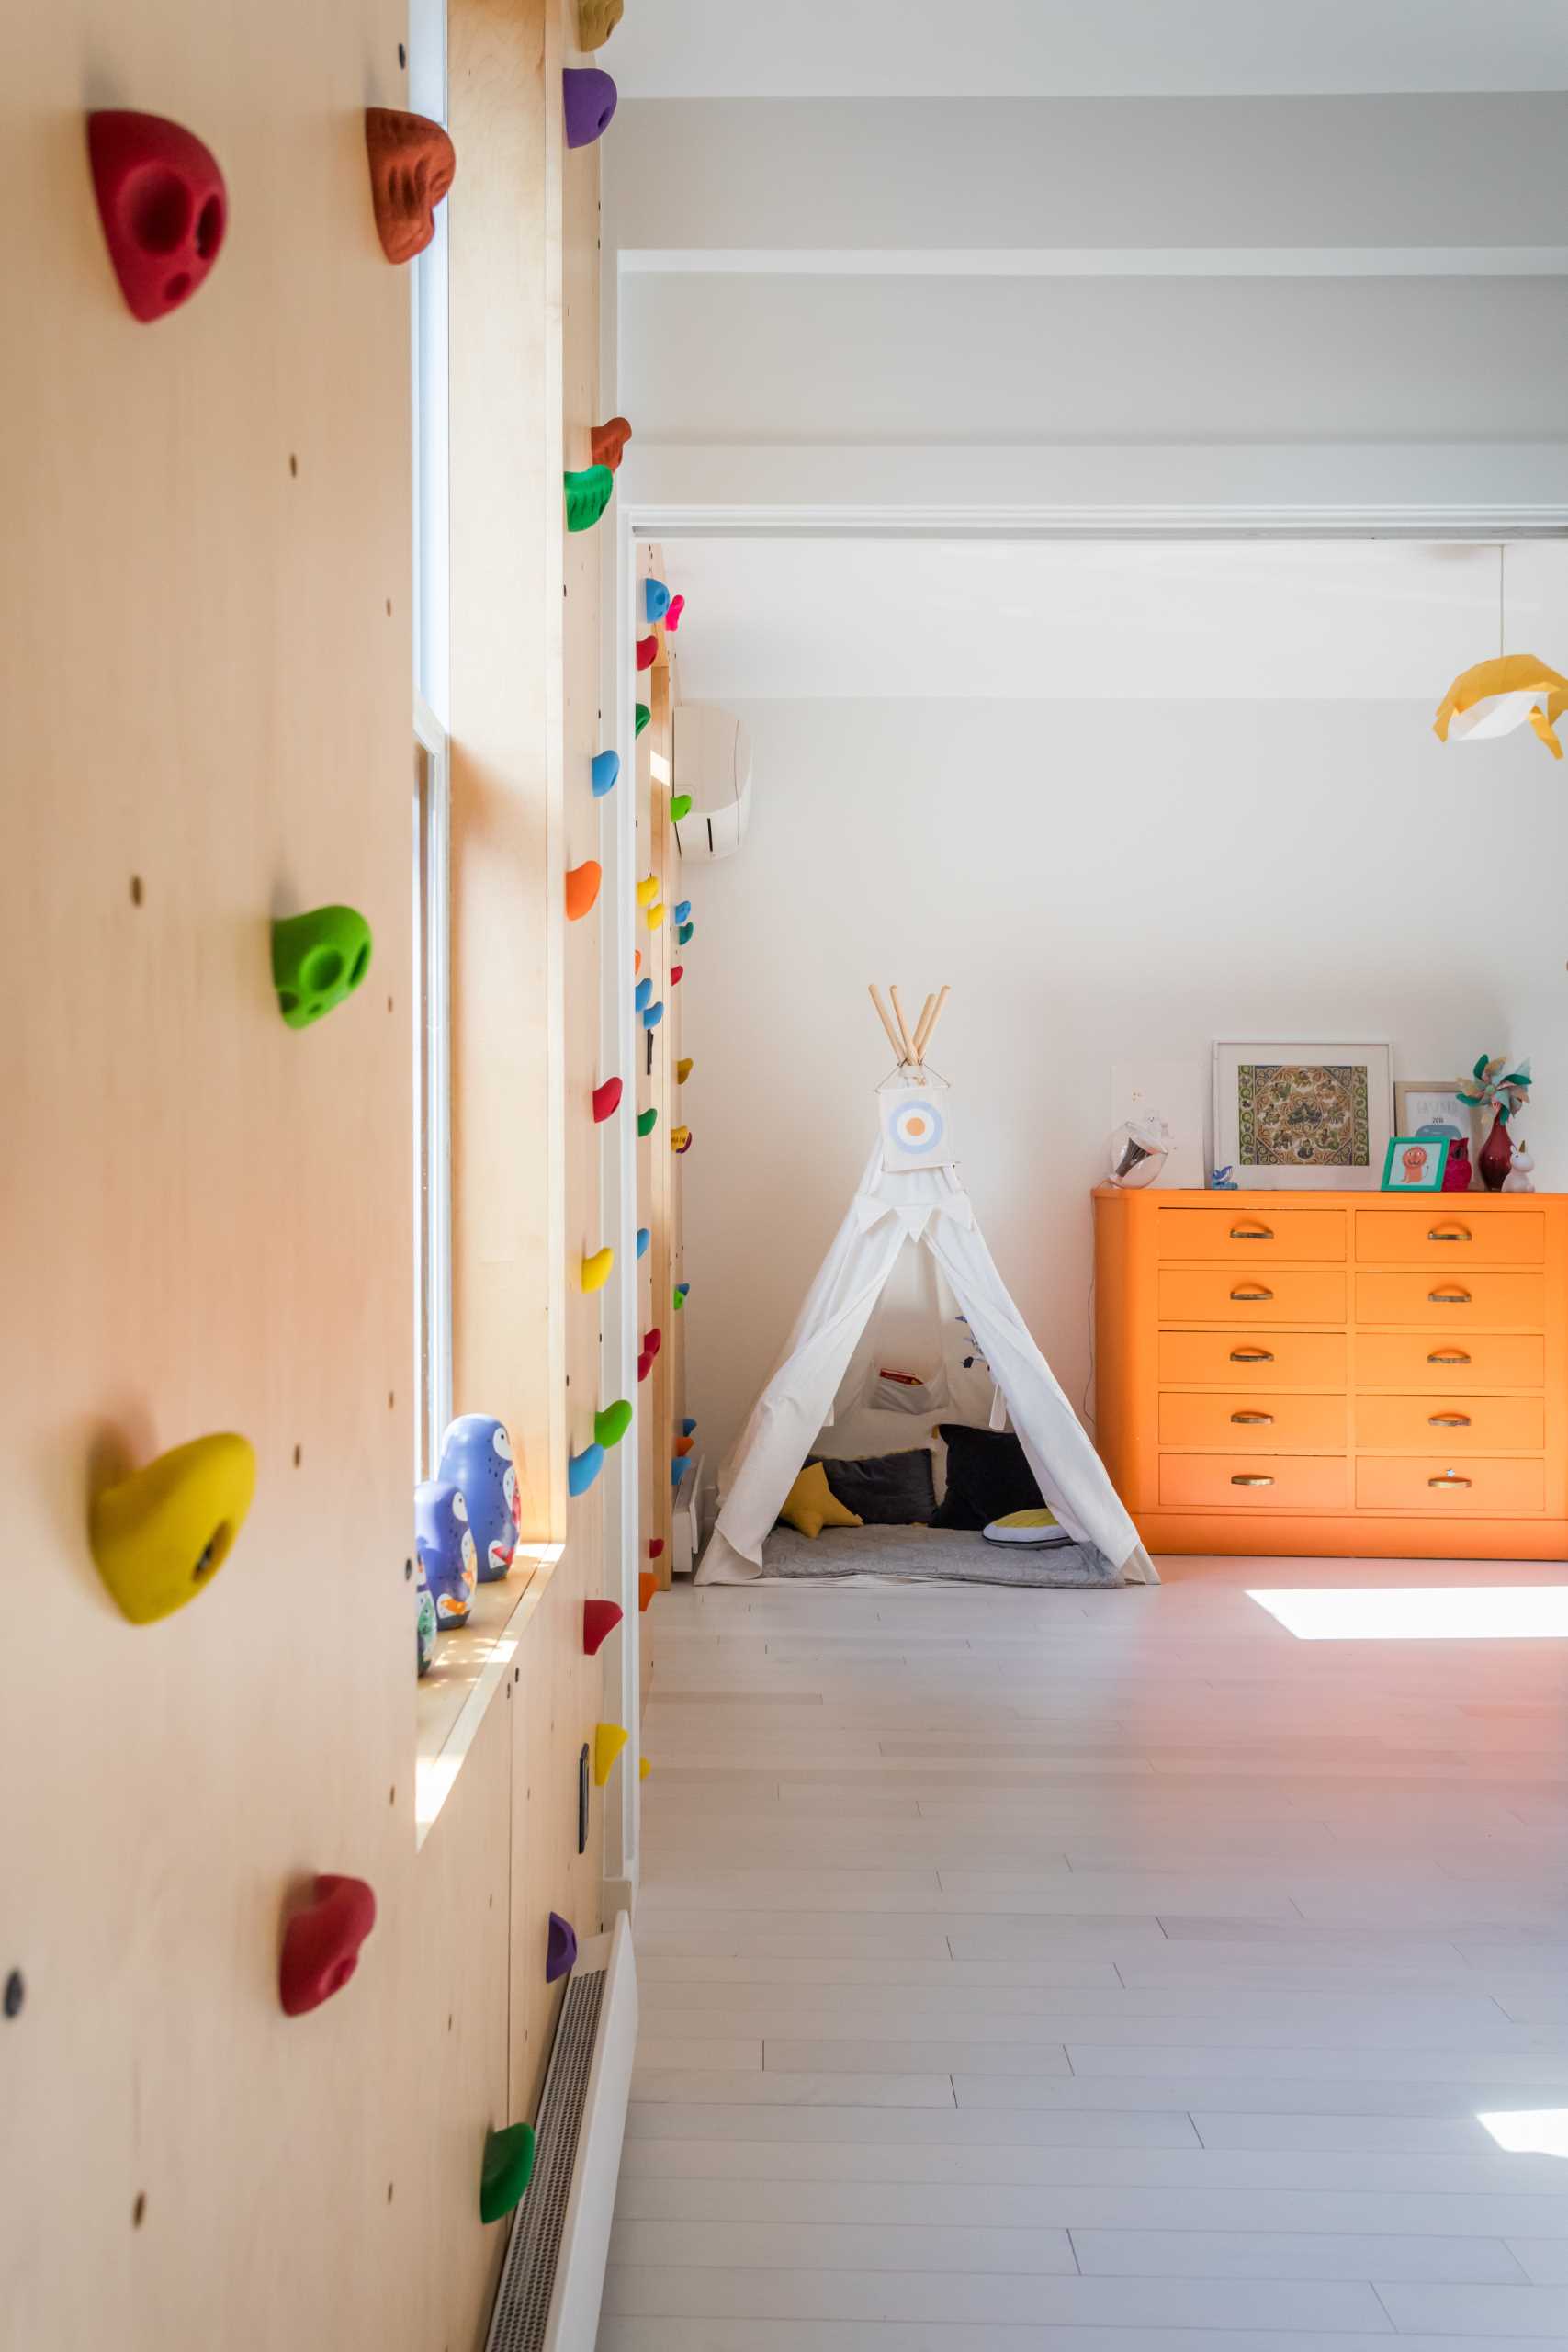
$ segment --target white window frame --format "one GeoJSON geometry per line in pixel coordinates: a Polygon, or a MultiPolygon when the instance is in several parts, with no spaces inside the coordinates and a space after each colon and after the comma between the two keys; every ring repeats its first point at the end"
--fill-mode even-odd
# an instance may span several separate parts
{"type": "Polygon", "coordinates": [[[452,1416],[453,1314],[452,1309],[450,884],[450,818],[448,744],[446,730],[423,699],[416,695],[412,712],[416,752],[413,808],[414,1046],[415,1091],[414,1148],[416,1481],[434,1476],[443,1436],[452,1416]]]}

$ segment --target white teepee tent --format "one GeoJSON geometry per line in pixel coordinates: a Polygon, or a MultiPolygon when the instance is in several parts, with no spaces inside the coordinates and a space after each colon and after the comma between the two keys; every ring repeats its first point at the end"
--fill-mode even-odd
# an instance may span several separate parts
{"type": "Polygon", "coordinates": [[[923,1245],[935,1269],[924,1286],[929,1298],[951,1295],[936,1370],[915,1401],[919,1410],[963,1400],[964,1372],[981,1357],[1043,1496],[1065,1531],[1131,1581],[1157,1581],[1156,1573],[1091,1443],[1013,1304],[986,1246],[954,1162],[945,1083],[924,1067],[924,1052],[948,992],[930,999],[912,1034],[893,989],[894,1025],[874,986],[870,990],[897,1058],[897,1069],[879,1089],[880,1136],[842,1225],[805,1300],[789,1340],[720,1476],[721,1509],[697,1581],[744,1582],[761,1573],[762,1544],[818,1434],[846,1403],[891,1402],[865,1337],[908,1245],[923,1245]],[[956,1337],[966,1325],[972,1343],[956,1337]]]}

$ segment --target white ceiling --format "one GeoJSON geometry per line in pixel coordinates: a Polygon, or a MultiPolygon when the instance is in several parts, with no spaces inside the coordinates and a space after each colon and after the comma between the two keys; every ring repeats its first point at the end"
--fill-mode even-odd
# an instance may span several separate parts
{"type": "Polygon", "coordinates": [[[625,97],[719,97],[735,96],[1052,96],[1521,91],[1568,88],[1568,9],[1562,0],[999,0],[963,12],[945,0],[634,0],[602,58],[625,97]]]}
{"type": "MultiPolygon", "coordinates": [[[[729,538],[667,541],[664,574],[687,598],[677,646],[682,694],[691,699],[973,697],[1031,700],[1169,699],[1408,699],[1435,707],[1454,673],[1498,651],[1498,557],[1495,547],[1383,542],[1085,544],[1015,541],[729,538]]],[[[1506,557],[1507,645],[1568,670],[1568,542],[1542,542],[1512,547],[1506,557]]]]}

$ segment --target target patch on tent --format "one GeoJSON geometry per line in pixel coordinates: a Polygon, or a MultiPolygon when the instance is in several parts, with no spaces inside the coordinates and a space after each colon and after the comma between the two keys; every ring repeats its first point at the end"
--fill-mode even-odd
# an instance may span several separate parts
{"type": "Polygon", "coordinates": [[[884,1170],[893,1172],[952,1165],[957,1157],[952,1141],[952,1125],[942,1089],[933,1084],[922,1086],[890,1084],[878,1090],[884,1170]]]}

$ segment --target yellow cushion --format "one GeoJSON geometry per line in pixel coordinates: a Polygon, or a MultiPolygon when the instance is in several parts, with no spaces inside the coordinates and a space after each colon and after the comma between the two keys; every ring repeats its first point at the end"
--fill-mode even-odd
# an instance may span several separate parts
{"type": "Polygon", "coordinates": [[[822,1463],[813,1463],[801,1470],[781,1509],[779,1517],[809,1538],[815,1538],[824,1526],[856,1528],[863,1526],[863,1520],[849,1510],[832,1495],[822,1463]]]}

